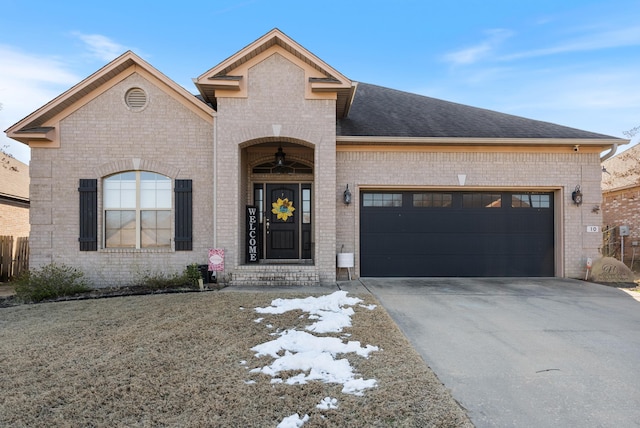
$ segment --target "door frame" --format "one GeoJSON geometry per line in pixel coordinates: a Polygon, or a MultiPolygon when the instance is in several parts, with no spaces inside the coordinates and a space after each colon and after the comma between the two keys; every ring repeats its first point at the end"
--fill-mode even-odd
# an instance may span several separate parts
{"type": "Polygon", "coordinates": [[[298,261],[307,263],[313,260],[313,226],[314,222],[313,189],[313,182],[307,181],[266,181],[254,182],[252,186],[253,190],[253,203],[259,210],[259,220],[258,224],[261,240],[259,259],[261,263],[273,263],[298,261]],[[269,189],[280,185],[287,187],[296,187],[297,202],[294,198],[294,209],[293,216],[296,220],[296,254],[294,258],[274,258],[269,256],[268,246],[270,242],[266,225],[267,219],[272,216],[269,198],[269,189]]]}

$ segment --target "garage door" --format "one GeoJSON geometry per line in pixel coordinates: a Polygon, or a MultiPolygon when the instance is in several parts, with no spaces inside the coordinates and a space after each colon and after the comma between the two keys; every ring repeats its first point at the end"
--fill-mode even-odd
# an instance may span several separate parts
{"type": "Polygon", "coordinates": [[[414,191],[410,192],[362,192],[360,203],[360,276],[377,277],[456,276],[554,276],[554,236],[553,193],[527,192],[435,192],[414,191]]]}

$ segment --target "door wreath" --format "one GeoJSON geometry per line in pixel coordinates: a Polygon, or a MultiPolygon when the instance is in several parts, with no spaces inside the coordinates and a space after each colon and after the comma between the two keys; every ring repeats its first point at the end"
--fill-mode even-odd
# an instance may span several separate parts
{"type": "Polygon", "coordinates": [[[283,198],[285,199],[278,198],[277,201],[272,203],[272,213],[277,215],[277,220],[282,220],[286,222],[289,217],[292,216],[295,209],[293,206],[293,202],[288,200],[288,198],[283,198]]]}

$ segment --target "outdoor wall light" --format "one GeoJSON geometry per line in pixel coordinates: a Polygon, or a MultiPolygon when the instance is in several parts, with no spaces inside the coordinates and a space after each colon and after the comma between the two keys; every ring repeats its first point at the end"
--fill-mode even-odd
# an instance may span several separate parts
{"type": "Polygon", "coordinates": [[[351,203],[351,193],[348,187],[348,183],[346,186],[346,191],[345,189],[343,196],[344,202],[347,206],[348,205],[351,203]]]}
{"type": "Polygon", "coordinates": [[[583,200],[583,196],[580,189],[580,185],[577,185],[572,193],[572,199],[575,205],[579,206],[581,205],[583,200]]]}
{"type": "Polygon", "coordinates": [[[282,147],[280,146],[275,154],[275,162],[277,167],[284,167],[285,157],[286,156],[282,149],[282,147]]]}

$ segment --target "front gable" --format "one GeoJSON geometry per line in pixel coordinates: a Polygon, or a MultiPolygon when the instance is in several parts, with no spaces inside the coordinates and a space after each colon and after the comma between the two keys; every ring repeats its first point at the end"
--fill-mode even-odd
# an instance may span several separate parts
{"type": "Polygon", "coordinates": [[[244,98],[248,97],[249,77],[249,69],[275,55],[280,55],[304,71],[305,91],[305,99],[329,99],[336,100],[336,111],[337,117],[343,117],[347,114],[352,99],[354,86],[350,80],[282,33],[279,29],[274,29],[256,41],[193,80],[204,99],[216,107],[218,97],[235,98],[244,98]]]}
{"type": "Polygon", "coordinates": [[[9,128],[5,131],[9,137],[28,145],[32,148],[53,148],[60,147],[60,128],[63,120],[128,78],[134,75],[139,75],[159,88],[164,92],[204,120],[212,123],[215,111],[132,52],[128,51],[42,107],[9,128]]]}

